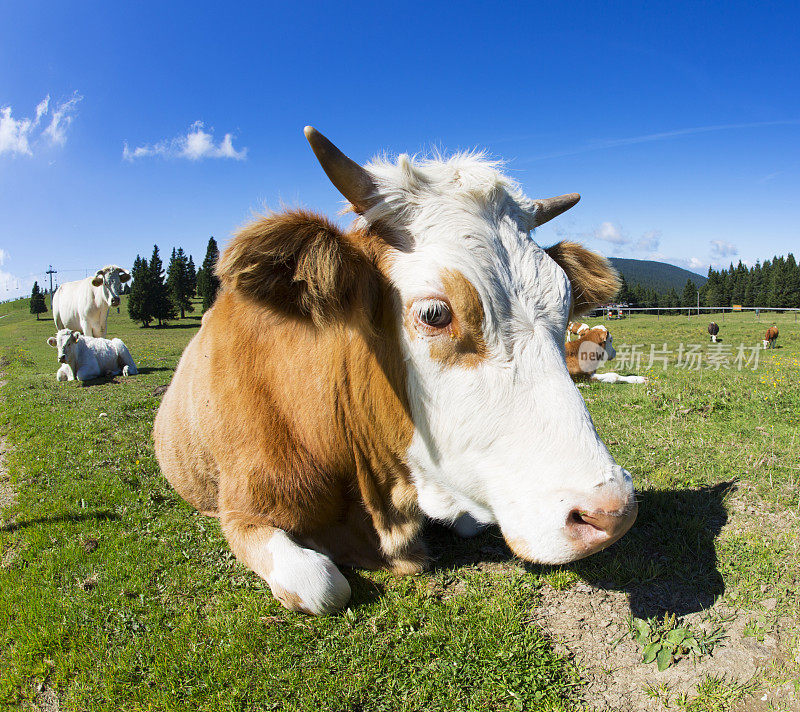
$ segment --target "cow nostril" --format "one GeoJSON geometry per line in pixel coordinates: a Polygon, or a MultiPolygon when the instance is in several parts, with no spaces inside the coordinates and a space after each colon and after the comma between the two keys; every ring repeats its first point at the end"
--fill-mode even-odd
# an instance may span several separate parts
{"type": "Polygon", "coordinates": [[[596,515],[592,515],[584,510],[574,509],[570,511],[567,520],[567,526],[580,527],[589,527],[601,531],[605,531],[605,528],[598,519],[596,515]]]}
{"type": "Polygon", "coordinates": [[[629,530],[637,516],[637,508],[635,499],[631,498],[623,506],[606,511],[601,509],[590,511],[584,508],[574,508],[567,514],[566,529],[570,536],[581,542],[581,547],[586,547],[590,550],[595,550],[599,547],[603,548],[618,539],[629,530]]]}

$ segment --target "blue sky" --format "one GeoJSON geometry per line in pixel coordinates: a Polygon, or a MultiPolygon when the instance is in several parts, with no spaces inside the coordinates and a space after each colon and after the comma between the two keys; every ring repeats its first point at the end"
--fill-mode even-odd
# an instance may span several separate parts
{"type": "Polygon", "coordinates": [[[73,280],[109,262],[130,266],[136,254],[149,255],[155,242],[164,256],[180,245],[201,262],[209,234],[222,243],[256,210],[298,204],[334,215],[342,205],[303,139],[302,126],[312,123],[360,163],[381,151],[414,153],[434,146],[447,150],[480,147],[508,161],[509,170],[532,197],[580,191],[580,205],[536,233],[542,245],[570,236],[608,255],[665,260],[704,273],[710,264],[757,260],[800,249],[800,44],[797,40],[800,12],[797,3],[300,3],[69,3],[8,0],[0,5],[0,300],[26,292],[52,263],[59,281],[73,280]]]}

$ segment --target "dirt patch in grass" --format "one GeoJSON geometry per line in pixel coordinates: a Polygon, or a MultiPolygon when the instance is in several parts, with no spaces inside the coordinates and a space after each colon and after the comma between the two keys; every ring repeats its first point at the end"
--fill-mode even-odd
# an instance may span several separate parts
{"type": "MultiPolygon", "coordinates": [[[[0,512],[14,504],[16,499],[14,490],[12,486],[11,481],[6,462],[6,457],[7,443],[6,438],[0,435],[0,512]]],[[[0,380],[0,390],[6,384],[6,380],[0,380]]],[[[0,525],[5,524],[0,514],[0,525]]],[[[2,366],[3,359],[0,359],[0,366],[2,366]]]]}
{"type": "Polygon", "coordinates": [[[5,456],[7,444],[5,438],[0,435],[0,510],[4,509],[13,505],[15,501],[15,493],[10,480],[10,476],[6,464],[5,456]]]}
{"type": "MultiPolygon", "coordinates": [[[[631,591],[607,590],[581,581],[564,591],[545,584],[541,591],[541,605],[533,611],[532,621],[546,630],[560,652],[574,658],[586,683],[585,698],[592,710],[629,712],[660,712],[667,709],[700,710],[800,710],[800,700],[792,680],[800,662],[799,625],[794,597],[761,583],[756,600],[740,607],[729,600],[747,597],[730,590],[731,596],[720,596],[712,606],[680,616],[678,623],[701,635],[721,626],[725,636],[708,655],[682,657],[661,673],[654,663],[646,664],[642,661],[643,646],[635,641],[631,629],[631,591]]],[[[730,518],[719,534],[720,540],[747,532],[757,532],[767,540],[785,532],[787,527],[798,527],[794,513],[771,513],[749,493],[743,490],[730,500],[730,518]]]]}

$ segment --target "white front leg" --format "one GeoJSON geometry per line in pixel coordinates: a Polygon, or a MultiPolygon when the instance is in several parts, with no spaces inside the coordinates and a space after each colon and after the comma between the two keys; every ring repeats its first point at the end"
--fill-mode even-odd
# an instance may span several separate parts
{"type": "Polygon", "coordinates": [[[621,382],[635,384],[643,384],[647,383],[646,377],[633,375],[629,376],[623,376],[613,372],[606,372],[608,373],[593,374],[590,378],[591,381],[606,383],[617,383],[621,382]]]}
{"type": "Polygon", "coordinates": [[[75,377],[72,370],[68,364],[62,364],[58,370],[56,375],[57,381],[70,381],[75,379],[75,377]]]}

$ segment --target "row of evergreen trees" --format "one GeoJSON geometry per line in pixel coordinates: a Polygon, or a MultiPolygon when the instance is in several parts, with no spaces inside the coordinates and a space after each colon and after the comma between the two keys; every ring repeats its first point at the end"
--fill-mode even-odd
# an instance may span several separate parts
{"type": "Polygon", "coordinates": [[[197,295],[202,296],[203,312],[214,303],[220,282],[213,272],[219,253],[216,241],[212,236],[208,243],[206,256],[200,269],[196,269],[192,256],[187,256],[182,248],[173,249],[169,264],[165,273],[157,244],[155,245],[150,260],[137,255],[131,271],[131,284],[128,309],[131,318],[146,327],[157,320],[158,326],[194,311],[193,298],[197,295]]]}
{"type": "Polygon", "coordinates": [[[731,263],[730,267],[719,270],[709,269],[707,282],[699,287],[689,278],[680,295],[673,287],[663,293],[638,283],[631,286],[621,277],[622,285],[616,301],[640,307],[697,307],[699,294],[699,305],[709,307],[729,307],[735,304],[747,307],[786,308],[800,308],[800,268],[791,252],[787,257],[775,257],[748,269],[740,260],[736,267],[731,263]]]}
{"type": "Polygon", "coordinates": [[[730,268],[718,270],[709,269],[708,281],[703,288],[706,306],[730,306],[737,304],[748,307],[786,308],[800,308],[800,269],[793,254],[789,253],[786,257],[780,256],[748,268],[740,260],[736,267],[731,263],[730,268]]]}

